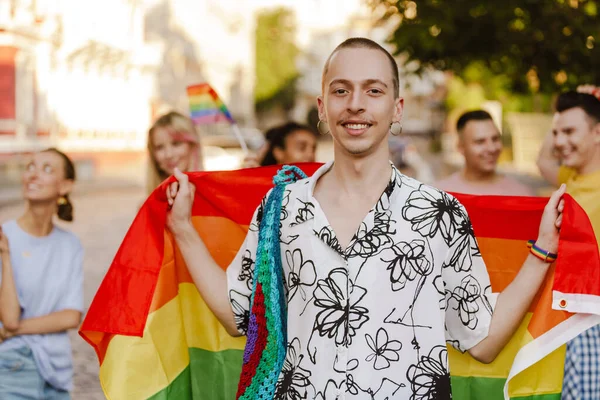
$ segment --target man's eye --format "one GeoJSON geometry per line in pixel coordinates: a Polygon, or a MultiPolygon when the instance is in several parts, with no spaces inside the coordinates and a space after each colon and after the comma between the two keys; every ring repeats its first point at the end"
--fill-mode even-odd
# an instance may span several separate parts
{"type": "Polygon", "coordinates": [[[382,94],[383,92],[379,89],[371,89],[370,88],[369,93],[374,94],[382,94]]]}
{"type": "Polygon", "coordinates": [[[35,169],[35,167],[33,163],[29,163],[26,167],[26,170],[30,172],[34,171],[35,169]]]}
{"type": "Polygon", "coordinates": [[[48,165],[45,165],[43,169],[44,172],[47,173],[52,173],[53,171],[52,167],[48,165]]]}
{"type": "Polygon", "coordinates": [[[343,89],[338,89],[334,90],[334,93],[337,94],[343,94],[347,93],[347,90],[343,89]]]}

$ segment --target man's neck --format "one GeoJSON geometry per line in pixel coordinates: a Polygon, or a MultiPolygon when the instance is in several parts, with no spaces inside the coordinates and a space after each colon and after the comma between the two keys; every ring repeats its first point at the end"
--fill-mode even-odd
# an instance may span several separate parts
{"type": "Polygon", "coordinates": [[[371,197],[368,195],[373,193],[379,196],[389,181],[391,173],[391,166],[389,160],[386,156],[387,152],[380,151],[361,158],[353,158],[343,155],[335,154],[334,163],[327,180],[329,185],[336,191],[342,195],[371,197]]]}
{"type": "Polygon", "coordinates": [[[600,156],[596,157],[589,162],[584,165],[580,168],[575,170],[579,176],[580,175],[585,175],[594,173],[600,171],[600,156]]]}
{"type": "Polygon", "coordinates": [[[499,175],[495,170],[490,172],[480,171],[465,167],[461,172],[461,176],[464,181],[475,184],[480,183],[487,184],[494,183],[498,179],[499,175]]]}

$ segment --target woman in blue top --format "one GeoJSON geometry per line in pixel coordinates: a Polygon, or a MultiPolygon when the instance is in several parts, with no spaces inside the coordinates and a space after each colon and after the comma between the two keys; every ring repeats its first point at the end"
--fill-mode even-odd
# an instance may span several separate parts
{"type": "Polygon", "coordinates": [[[2,224],[0,235],[0,400],[46,399],[61,400],[70,398],[69,392],[72,388],[73,369],[70,344],[67,331],[79,325],[83,309],[83,273],[82,268],[83,250],[79,240],[75,235],[55,225],[53,219],[56,213],[61,220],[71,221],[73,209],[68,197],[75,179],[74,165],[66,155],[55,149],[48,149],[34,154],[23,175],[23,192],[27,210],[17,219],[2,224]]]}

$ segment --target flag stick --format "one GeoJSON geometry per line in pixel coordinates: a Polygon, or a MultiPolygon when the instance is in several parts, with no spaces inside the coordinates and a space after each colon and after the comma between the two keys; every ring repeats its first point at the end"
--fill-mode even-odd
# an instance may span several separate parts
{"type": "Polygon", "coordinates": [[[245,154],[249,153],[248,152],[248,148],[246,143],[238,126],[235,122],[231,126],[236,137],[239,142],[242,149],[245,154]]]}

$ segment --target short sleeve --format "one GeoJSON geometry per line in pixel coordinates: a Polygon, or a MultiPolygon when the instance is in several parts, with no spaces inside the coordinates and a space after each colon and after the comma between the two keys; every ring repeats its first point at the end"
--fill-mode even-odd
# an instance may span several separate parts
{"type": "Polygon", "coordinates": [[[66,286],[64,289],[64,294],[59,301],[58,308],[60,310],[76,310],[82,312],[84,311],[83,290],[83,259],[84,251],[80,244],[79,245],[70,263],[69,275],[66,286]]]}
{"type": "Polygon", "coordinates": [[[241,247],[235,257],[226,270],[229,298],[233,312],[238,331],[245,336],[248,326],[250,311],[250,304],[253,286],[254,271],[258,241],[259,227],[262,217],[265,201],[264,199],[254,213],[245,239],[241,247]]]}
{"type": "Polygon", "coordinates": [[[577,172],[573,169],[568,167],[562,166],[560,166],[558,174],[558,183],[560,184],[567,183],[576,173],[577,172]]]}
{"type": "Polygon", "coordinates": [[[446,302],[445,317],[445,333],[447,342],[460,351],[465,351],[476,345],[488,335],[490,325],[496,298],[491,292],[490,278],[473,231],[472,225],[464,207],[461,204],[457,222],[460,224],[453,241],[450,245],[442,270],[442,275],[445,287],[445,298],[446,302]]]}

